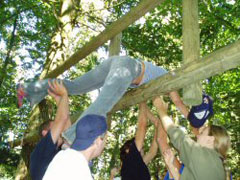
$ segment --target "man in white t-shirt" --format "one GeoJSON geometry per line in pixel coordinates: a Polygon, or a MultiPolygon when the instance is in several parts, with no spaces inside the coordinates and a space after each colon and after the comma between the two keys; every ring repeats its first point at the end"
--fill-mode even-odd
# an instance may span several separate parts
{"type": "Polygon", "coordinates": [[[76,131],[76,138],[72,145],[69,149],[61,151],[57,154],[49,165],[47,170],[42,180],[64,180],[68,179],[75,180],[93,180],[89,166],[89,161],[99,156],[102,152],[104,148],[105,144],[105,138],[104,138],[107,127],[106,118],[102,116],[92,114],[88,114],[81,119],[77,124],[76,131]]]}

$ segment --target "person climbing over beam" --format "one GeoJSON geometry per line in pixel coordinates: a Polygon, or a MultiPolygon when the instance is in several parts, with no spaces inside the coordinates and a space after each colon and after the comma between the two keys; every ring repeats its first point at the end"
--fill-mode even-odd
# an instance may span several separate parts
{"type": "MultiPolygon", "coordinates": [[[[121,98],[130,86],[130,88],[135,88],[152,80],[167,73],[167,71],[163,68],[155,65],[150,62],[144,61],[137,59],[133,59],[127,56],[114,56],[107,59],[93,69],[81,76],[73,80],[62,80],[67,90],[69,95],[78,95],[89,92],[96,89],[101,88],[100,94],[97,98],[81,115],[78,119],[62,136],[71,144],[75,138],[75,130],[77,122],[84,116],[87,114],[96,114],[101,115],[106,117],[106,115],[121,98]]],[[[20,107],[25,96],[30,102],[31,106],[32,106],[40,102],[47,95],[48,83],[48,79],[44,80],[40,80],[30,83],[25,83],[20,85],[17,91],[18,97],[18,103],[20,107]]],[[[178,108],[186,118],[188,114],[188,109],[182,102],[177,92],[170,92],[170,97],[178,108]]]]}

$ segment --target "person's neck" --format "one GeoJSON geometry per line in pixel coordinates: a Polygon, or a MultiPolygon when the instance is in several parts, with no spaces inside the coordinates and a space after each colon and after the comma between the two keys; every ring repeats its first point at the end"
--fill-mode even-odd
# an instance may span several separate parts
{"type": "Polygon", "coordinates": [[[89,163],[93,158],[93,150],[88,148],[88,149],[81,151],[79,151],[85,158],[89,163]]]}

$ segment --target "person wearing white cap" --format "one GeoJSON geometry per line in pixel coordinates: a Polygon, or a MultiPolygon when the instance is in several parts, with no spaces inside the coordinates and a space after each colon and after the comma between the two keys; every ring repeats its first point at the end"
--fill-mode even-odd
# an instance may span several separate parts
{"type": "MultiPolygon", "coordinates": [[[[62,134],[62,135],[68,142],[70,145],[74,140],[76,135],[75,132],[77,122],[84,116],[87,114],[96,114],[101,115],[106,117],[107,113],[110,112],[113,107],[121,98],[124,95],[128,88],[136,88],[153,80],[168,73],[163,67],[157,66],[150,62],[144,61],[126,56],[112,56],[104,61],[93,69],[89,71],[83,75],[73,80],[64,79],[63,82],[67,90],[69,95],[80,95],[91,91],[97,89],[101,88],[99,95],[95,101],[84,111],[73,125],[62,134]]],[[[32,106],[38,103],[43,100],[47,93],[48,85],[48,79],[41,80],[28,83],[20,84],[18,88],[17,93],[19,107],[21,106],[25,97],[29,100],[32,106]]],[[[182,102],[177,92],[173,91],[168,93],[174,103],[185,117],[187,118],[188,110],[182,102]]]]}

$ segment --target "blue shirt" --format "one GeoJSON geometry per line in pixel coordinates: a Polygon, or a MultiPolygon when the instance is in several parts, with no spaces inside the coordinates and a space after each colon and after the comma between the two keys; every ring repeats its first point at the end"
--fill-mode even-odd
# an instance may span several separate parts
{"type": "MultiPolygon", "coordinates": [[[[167,173],[164,178],[164,180],[173,180],[175,179],[170,179],[169,175],[169,171],[167,171],[167,173]]],[[[179,172],[181,175],[182,173],[184,168],[184,164],[182,164],[180,169],[179,172]]]]}
{"type": "Polygon", "coordinates": [[[57,154],[60,149],[57,147],[57,143],[55,144],[54,144],[51,136],[51,132],[49,131],[46,136],[42,138],[38,144],[36,146],[34,150],[31,154],[30,159],[30,172],[32,180],[42,180],[42,179],[49,164],[52,160],[55,155],[57,154]]]}

